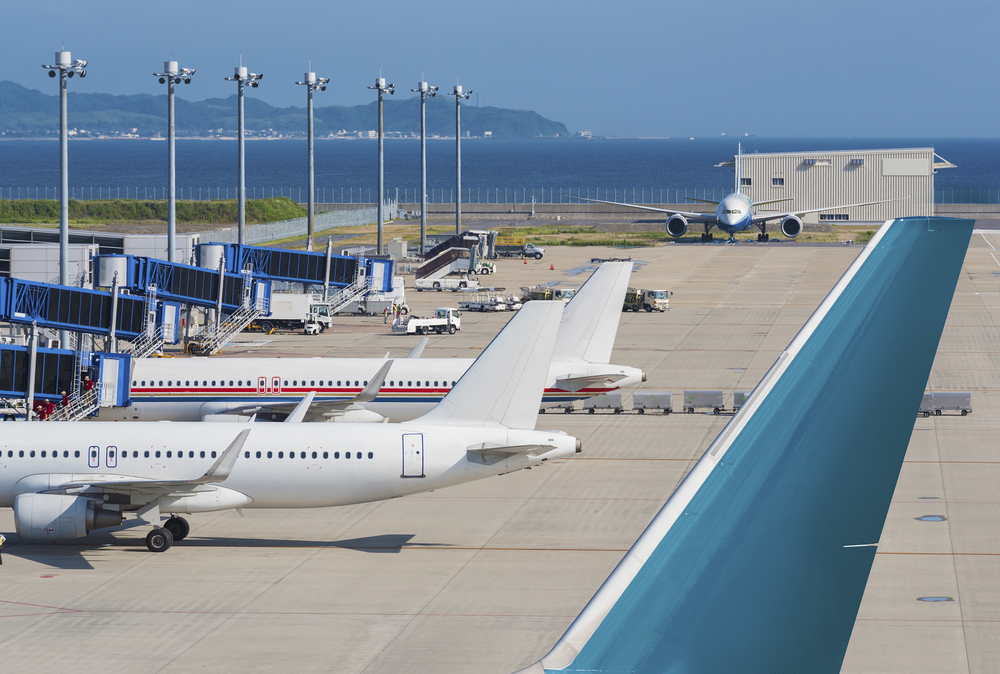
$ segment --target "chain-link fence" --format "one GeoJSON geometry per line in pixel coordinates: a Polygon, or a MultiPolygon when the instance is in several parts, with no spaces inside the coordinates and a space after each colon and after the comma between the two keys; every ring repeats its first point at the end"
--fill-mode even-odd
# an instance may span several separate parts
{"type": "MultiPolygon", "coordinates": [[[[307,234],[307,218],[298,218],[279,222],[245,225],[245,243],[250,245],[273,242],[291,238],[301,237],[307,234]]],[[[367,207],[357,209],[320,212],[315,217],[315,229],[316,233],[335,228],[369,225],[377,221],[377,207],[367,207]]],[[[199,233],[201,242],[238,243],[238,227],[232,226],[224,228],[199,233]]],[[[396,213],[397,205],[393,202],[389,202],[384,205],[384,217],[387,221],[396,213]]]]}

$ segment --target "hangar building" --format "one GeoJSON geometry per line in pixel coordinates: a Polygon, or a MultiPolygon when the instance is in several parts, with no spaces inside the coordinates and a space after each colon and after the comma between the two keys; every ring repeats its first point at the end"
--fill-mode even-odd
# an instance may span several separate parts
{"type": "MultiPolygon", "coordinates": [[[[902,200],[870,206],[844,208],[806,215],[802,220],[807,223],[866,222],[880,222],[897,217],[934,215],[934,175],[937,169],[955,167],[934,153],[933,147],[903,149],[865,150],[787,153],[759,153],[742,155],[742,175],[743,191],[756,203],[778,199],[791,199],[755,208],[756,213],[786,212],[840,204],[858,204],[890,199],[902,200]]],[[[735,160],[721,165],[735,166],[735,160]]]]}

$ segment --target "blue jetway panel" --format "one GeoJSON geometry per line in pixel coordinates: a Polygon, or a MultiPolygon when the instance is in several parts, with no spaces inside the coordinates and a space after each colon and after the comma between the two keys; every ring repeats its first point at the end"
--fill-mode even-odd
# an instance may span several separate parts
{"type": "MultiPolygon", "coordinates": [[[[251,268],[255,276],[274,280],[322,286],[326,277],[327,255],[323,252],[309,252],[259,246],[211,243],[198,245],[199,264],[214,266],[214,257],[220,247],[224,250],[226,272],[238,274],[244,269],[251,268]],[[206,257],[203,263],[203,249],[206,257]]],[[[330,255],[329,286],[344,287],[354,284],[360,265],[364,274],[374,280],[373,289],[377,292],[391,291],[393,260],[337,255],[330,255]]]]}
{"type": "MultiPolygon", "coordinates": [[[[76,383],[75,352],[63,349],[37,348],[36,354],[33,398],[61,402],[63,391],[72,392],[76,383]]],[[[130,384],[131,358],[130,354],[106,353],[90,353],[90,362],[83,372],[94,381],[101,383],[102,404],[127,407],[130,403],[130,384]]],[[[25,398],[27,394],[31,355],[29,346],[0,345],[0,397],[25,398]]]]}
{"type": "MultiPolygon", "coordinates": [[[[0,279],[0,306],[0,320],[21,324],[30,324],[35,322],[42,327],[97,334],[108,334],[111,326],[111,295],[107,292],[13,279],[0,279]]],[[[134,339],[143,333],[146,305],[145,298],[119,294],[116,321],[116,336],[127,339],[134,339]]]]}
{"type": "MultiPolygon", "coordinates": [[[[219,272],[215,270],[150,258],[127,255],[96,256],[97,286],[110,287],[114,273],[118,273],[119,283],[134,293],[144,293],[151,285],[155,285],[157,298],[180,303],[189,303],[197,306],[215,308],[219,297],[219,272]]],[[[243,276],[226,272],[223,276],[222,309],[226,311],[234,311],[243,304],[243,276]]],[[[255,301],[261,298],[266,306],[269,299],[271,283],[257,281],[251,289],[251,296],[255,301]]]]}

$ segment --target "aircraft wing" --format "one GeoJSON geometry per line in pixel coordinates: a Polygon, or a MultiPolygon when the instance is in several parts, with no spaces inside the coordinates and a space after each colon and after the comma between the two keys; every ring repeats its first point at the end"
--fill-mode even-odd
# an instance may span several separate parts
{"type": "Polygon", "coordinates": [[[159,480],[151,478],[128,477],[112,480],[101,480],[101,476],[95,475],[96,480],[65,483],[45,492],[50,493],[65,493],[70,494],[79,493],[96,488],[104,492],[113,492],[120,491],[129,492],[138,491],[150,493],[168,493],[178,491],[189,491],[202,485],[223,482],[228,478],[243,446],[252,429],[248,428],[239,433],[233,441],[215,462],[202,476],[187,480],[159,480]]]}
{"type": "Polygon", "coordinates": [[[843,662],[914,424],[970,240],[973,220],[922,217],[891,220],[881,227],[759,383],[750,398],[717,437],[552,650],[523,673],[563,672],[838,672],[843,662]]]}
{"type": "Polygon", "coordinates": [[[555,387],[564,391],[575,392],[591,386],[605,384],[612,384],[628,376],[624,374],[571,375],[555,380],[555,387]]]}
{"type": "Polygon", "coordinates": [[[693,222],[707,222],[716,223],[717,220],[714,214],[687,212],[626,203],[615,202],[578,198],[580,201],[610,205],[614,205],[667,214],[672,215],[680,215],[693,222]]]}
{"type": "MultiPolygon", "coordinates": [[[[875,201],[871,202],[832,206],[820,208],[793,211],[777,214],[755,215],[752,220],[754,224],[771,220],[783,218],[790,215],[801,216],[806,214],[838,209],[861,207],[886,203],[908,199],[908,196],[900,198],[875,201]]],[[[752,204],[755,206],[771,202],[761,202],[752,204]]]]}
{"type": "Polygon", "coordinates": [[[226,414],[276,413],[289,415],[286,421],[303,421],[307,422],[321,420],[326,417],[338,415],[348,411],[364,409],[363,404],[374,400],[381,388],[393,362],[389,359],[379,370],[358,396],[349,399],[314,402],[315,392],[310,392],[302,401],[296,402],[276,401],[272,403],[262,402],[228,410],[226,414]]]}

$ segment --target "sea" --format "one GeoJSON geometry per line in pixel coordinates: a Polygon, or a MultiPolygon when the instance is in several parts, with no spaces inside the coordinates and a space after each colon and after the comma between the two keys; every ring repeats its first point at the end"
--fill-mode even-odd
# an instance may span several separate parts
{"type": "MultiPolygon", "coordinates": [[[[939,170],[935,178],[936,201],[948,203],[1000,203],[1000,139],[910,138],[807,138],[713,137],[699,138],[631,139],[617,138],[463,139],[461,146],[463,202],[482,203],[571,202],[576,196],[644,202],[678,201],[686,196],[720,197],[732,189],[733,170],[715,166],[733,158],[740,142],[744,153],[928,147],[957,167],[939,170]]],[[[167,184],[167,143],[162,140],[80,140],[69,142],[69,173],[72,198],[162,198],[167,184]]],[[[316,139],[315,144],[316,199],[320,202],[373,202],[377,189],[378,151],[375,139],[316,139]]],[[[235,198],[238,177],[237,140],[176,140],[176,175],[179,199],[235,198]]],[[[304,202],[308,183],[307,141],[303,139],[247,140],[246,145],[246,183],[248,198],[285,195],[304,202]]],[[[0,198],[54,198],[59,180],[59,148],[56,140],[0,140],[0,198]]],[[[387,196],[408,204],[417,201],[420,187],[420,141],[416,139],[386,139],[384,143],[384,182],[387,196]]],[[[454,201],[456,145],[454,138],[427,140],[427,192],[432,203],[454,201]]]]}

